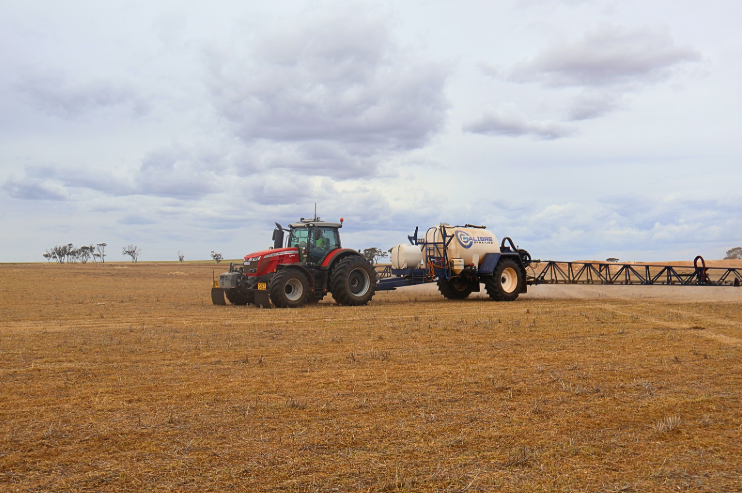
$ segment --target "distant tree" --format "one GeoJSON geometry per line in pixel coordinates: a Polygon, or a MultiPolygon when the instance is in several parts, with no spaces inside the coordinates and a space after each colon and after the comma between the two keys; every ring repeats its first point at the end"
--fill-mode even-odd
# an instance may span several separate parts
{"type": "Polygon", "coordinates": [[[183,263],[184,261],[184,255],[182,251],[178,251],[178,256],[180,263],[183,263]]]}
{"type": "Polygon", "coordinates": [[[132,259],[132,263],[136,263],[138,260],[138,256],[140,255],[141,251],[136,245],[132,244],[131,244],[126,247],[123,248],[122,255],[129,255],[132,259]]]}
{"type": "Polygon", "coordinates": [[[223,255],[214,251],[211,251],[211,257],[218,263],[220,263],[222,261],[223,257],[223,255]]]}
{"type": "Polygon", "coordinates": [[[84,264],[93,256],[94,248],[91,244],[90,246],[83,246],[77,249],[77,258],[84,264]]]}
{"type": "Polygon", "coordinates": [[[726,252],[726,256],[723,258],[726,260],[738,260],[742,259],[742,247],[734,247],[726,252]]]}
{"type": "Polygon", "coordinates": [[[373,264],[375,264],[383,258],[388,257],[389,253],[373,246],[372,248],[367,248],[363,250],[362,255],[366,259],[373,264]]]}
{"type": "Polygon", "coordinates": [[[47,250],[43,255],[43,257],[47,259],[48,263],[49,262],[54,258],[52,253],[47,249],[47,250]]]}
{"type": "Polygon", "coordinates": [[[73,263],[77,260],[77,256],[78,252],[77,251],[72,243],[67,244],[67,262],[69,263],[73,263]]]}
{"type": "Polygon", "coordinates": [[[61,264],[62,264],[67,260],[69,251],[71,245],[55,245],[51,250],[51,255],[54,260],[61,264]]]}
{"type": "Polygon", "coordinates": [[[610,262],[615,263],[619,261],[619,259],[614,257],[612,257],[605,260],[608,262],[610,262]]]}
{"type": "Polygon", "coordinates": [[[96,247],[97,253],[94,254],[94,258],[98,258],[103,263],[105,263],[105,247],[108,245],[105,243],[100,243],[96,245],[96,247]]]}

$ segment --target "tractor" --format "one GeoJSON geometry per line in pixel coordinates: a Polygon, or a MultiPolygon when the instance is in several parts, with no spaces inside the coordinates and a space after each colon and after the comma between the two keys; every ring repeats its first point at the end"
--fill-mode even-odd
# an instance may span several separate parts
{"type": "Polygon", "coordinates": [[[229,272],[222,273],[212,284],[212,302],[218,305],[226,305],[225,297],[231,303],[237,305],[253,304],[268,308],[271,302],[277,308],[293,308],[308,304],[316,304],[330,292],[338,304],[350,306],[366,305],[374,295],[376,287],[376,273],[374,268],[358,251],[342,248],[339,231],[343,223],[342,217],[339,223],[325,222],[316,216],[312,219],[303,219],[285,229],[278,222],[273,232],[273,248],[246,255],[242,266],[238,267],[231,263],[229,272]],[[285,232],[288,236],[284,246],[285,232]]]}

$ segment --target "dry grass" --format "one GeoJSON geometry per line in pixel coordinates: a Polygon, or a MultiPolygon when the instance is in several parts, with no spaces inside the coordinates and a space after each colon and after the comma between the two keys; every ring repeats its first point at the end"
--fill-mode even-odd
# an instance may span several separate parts
{"type": "Polygon", "coordinates": [[[0,265],[0,491],[279,491],[296,492],[351,491],[596,491],[742,491],[742,290],[727,288],[722,301],[688,299],[686,288],[676,288],[664,298],[644,297],[652,288],[606,288],[597,295],[562,300],[564,291],[539,286],[517,303],[494,303],[483,300],[444,301],[429,287],[378,294],[370,307],[339,307],[328,302],[295,311],[210,305],[211,264],[136,264],[91,265],[0,265]]]}

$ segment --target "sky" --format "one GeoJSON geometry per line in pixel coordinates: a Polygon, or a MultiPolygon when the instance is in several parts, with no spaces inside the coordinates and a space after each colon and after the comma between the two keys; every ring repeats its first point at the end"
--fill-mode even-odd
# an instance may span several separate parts
{"type": "Polygon", "coordinates": [[[440,222],[484,224],[499,238],[508,236],[537,259],[568,260],[617,258],[628,261],[691,260],[696,254],[715,260],[742,243],[742,33],[742,3],[726,0],[545,0],[459,1],[425,0],[365,1],[281,0],[141,1],[137,0],[0,2],[0,262],[42,262],[44,252],[55,245],[108,243],[108,261],[127,261],[120,251],[129,244],[139,245],[142,260],[176,260],[180,250],[187,260],[207,259],[212,250],[234,259],[269,246],[275,221],[285,225],[316,213],[326,221],[343,219],[342,246],[358,249],[402,244],[418,225],[422,231],[440,222]]]}

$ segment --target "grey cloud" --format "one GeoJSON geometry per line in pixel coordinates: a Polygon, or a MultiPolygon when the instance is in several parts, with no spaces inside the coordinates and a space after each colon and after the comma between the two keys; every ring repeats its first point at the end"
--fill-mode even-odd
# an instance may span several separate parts
{"type": "Polygon", "coordinates": [[[107,108],[124,108],[136,115],[141,115],[148,112],[148,104],[133,86],[119,80],[105,79],[91,80],[86,82],[73,80],[61,72],[26,73],[16,88],[30,100],[32,104],[45,113],[64,118],[75,118],[92,111],[107,108]]]}
{"type": "Polygon", "coordinates": [[[271,174],[256,178],[250,182],[250,199],[253,201],[262,205],[270,205],[274,204],[278,205],[301,204],[306,202],[320,199],[315,192],[315,188],[310,180],[304,177],[300,177],[292,176],[288,178],[284,175],[271,174]]]}
{"type": "Polygon", "coordinates": [[[573,86],[596,87],[622,86],[652,82],[665,79],[682,63],[701,61],[701,55],[694,48],[677,46],[667,30],[644,27],[633,29],[612,24],[605,24],[585,33],[581,39],[557,43],[528,61],[516,64],[509,79],[516,82],[539,82],[549,86],[573,86]]]}
{"type": "Polygon", "coordinates": [[[595,92],[593,91],[588,91],[575,98],[568,109],[568,118],[572,121],[586,120],[604,116],[616,110],[620,106],[618,105],[619,95],[606,91],[595,92]]]}
{"type": "Polygon", "coordinates": [[[0,190],[4,191],[11,197],[17,199],[39,201],[37,200],[60,201],[64,201],[69,200],[69,195],[66,189],[62,185],[46,176],[43,170],[37,169],[36,172],[26,173],[19,177],[12,177],[0,186],[0,190]]]}
{"type": "Polygon", "coordinates": [[[506,136],[513,137],[528,136],[545,140],[552,140],[571,136],[576,133],[576,129],[566,124],[554,121],[528,121],[514,105],[505,105],[499,109],[487,112],[479,119],[463,127],[466,132],[496,136],[506,136]]]}
{"type": "Polygon", "coordinates": [[[582,4],[591,3],[599,3],[595,0],[518,0],[517,5],[523,8],[526,8],[543,5],[550,6],[574,6],[582,4]]]}
{"type": "Polygon", "coordinates": [[[332,143],[319,141],[303,143],[283,145],[279,153],[267,155],[264,159],[264,165],[269,169],[284,169],[307,175],[323,175],[338,179],[346,179],[370,175],[379,176],[379,163],[375,158],[366,156],[363,152],[353,153],[354,146],[339,146],[332,143]]]}
{"type": "Polygon", "coordinates": [[[501,70],[494,65],[483,61],[477,62],[477,67],[483,75],[489,77],[496,78],[501,76],[501,70]]]}
{"type": "Polygon", "coordinates": [[[176,147],[171,147],[153,151],[144,157],[139,168],[128,172],[122,170],[116,175],[97,165],[74,168],[63,168],[59,166],[29,166],[23,168],[23,172],[7,180],[0,188],[12,197],[30,200],[68,200],[74,191],[91,191],[100,193],[110,197],[121,197],[138,195],[164,197],[179,199],[197,199],[220,190],[226,172],[221,155],[176,147]]]}
{"type": "Polygon", "coordinates": [[[600,201],[602,206],[614,216],[618,222],[631,226],[640,230],[648,231],[663,225],[686,223],[697,223],[702,224],[708,222],[715,224],[723,223],[725,218],[738,218],[742,212],[742,206],[735,204],[725,204],[715,200],[698,200],[682,199],[660,200],[631,195],[617,195],[605,198],[600,201]]]}
{"type": "Polygon", "coordinates": [[[138,215],[127,215],[117,222],[120,224],[131,225],[147,225],[156,224],[156,221],[146,217],[138,215]]]}
{"type": "Polygon", "coordinates": [[[219,190],[220,174],[221,168],[219,155],[199,153],[188,149],[178,148],[167,148],[154,151],[145,156],[138,171],[134,177],[134,194],[149,195],[182,199],[195,199],[219,190]]]}
{"type": "Polygon", "coordinates": [[[283,29],[263,32],[249,52],[241,56],[223,53],[211,54],[212,90],[215,106],[237,135],[250,144],[260,140],[274,143],[279,147],[287,144],[306,145],[299,150],[296,163],[284,162],[282,166],[303,171],[314,165],[314,174],[340,176],[345,169],[348,177],[367,176],[373,172],[373,166],[358,165],[367,158],[379,159],[386,154],[419,148],[443,128],[449,103],[444,93],[447,68],[399,50],[384,22],[348,10],[335,15],[295,21],[283,29]]]}

